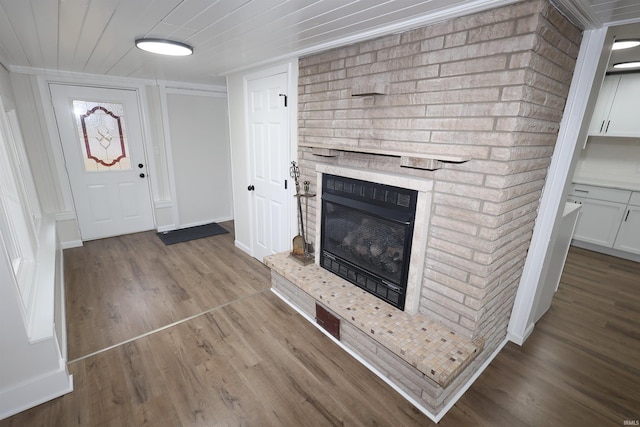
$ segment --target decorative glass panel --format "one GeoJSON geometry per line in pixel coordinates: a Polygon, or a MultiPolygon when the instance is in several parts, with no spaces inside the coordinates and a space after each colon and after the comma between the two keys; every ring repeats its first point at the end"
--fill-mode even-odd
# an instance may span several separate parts
{"type": "Polygon", "coordinates": [[[110,170],[131,170],[131,163],[129,152],[128,141],[124,119],[124,105],[117,103],[110,103],[73,100],[73,106],[80,138],[84,162],[85,171],[90,172],[110,170]]]}

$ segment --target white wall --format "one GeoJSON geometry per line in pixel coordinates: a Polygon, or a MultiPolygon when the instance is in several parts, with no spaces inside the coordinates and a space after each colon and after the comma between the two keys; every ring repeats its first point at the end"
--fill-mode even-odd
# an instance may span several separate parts
{"type": "Polygon", "coordinates": [[[165,125],[169,138],[175,188],[177,213],[177,228],[181,228],[233,219],[231,181],[231,171],[226,93],[220,92],[189,91],[181,90],[167,90],[165,94],[166,98],[165,125]]]}
{"type": "MultiPolygon", "coordinates": [[[[196,192],[194,186],[184,185],[184,178],[178,190],[175,177],[185,172],[191,175],[186,182],[211,181],[209,169],[199,169],[203,174],[202,180],[193,177],[193,170],[182,167],[178,171],[174,171],[172,162],[168,121],[170,116],[174,129],[190,129],[191,134],[202,135],[211,130],[212,123],[218,129],[215,140],[219,143],[216,159],[223,155],[224,135],[227,128],[226,117],[220,112],[227,105],[222,99],[214,109],[219,117],[212,119],[184,122],[190,118],[179,110],[167,115],[166,89],[169,85],[196,93],[224,92],[224,87],[153,81],[16,68],[11,74],[11,82],[16,95],[16,106],[22,125],[23,134],[43,211],[56,215],[58,231],[63,247],[82,245],[72,196],[50,98],[48,84],[52,82],[64,84],[80,84],[99,87],[110,87],[137,90],[143,124],[148,169],[154,206],[155,226],[160,231],[172,229],[182,224],[232,219],[232,205],[229,182],[226,189],[228,195],[215,205],[215,211],[204,212],[205,208],[194,201],[196,192]],[[179,221],[178,200],[186,202],[180,207],[187,221],[179,221]]],[[[199,157],[197,151],[189,154],[198,160],[205,158],[209,153],[199,157]]],[[[227,178],[231,174],[227,161],[227,171],[219,169],[227,178]]],[[[229,159],[227,138],[226,158],[229,159]]],[[[203,184],[198,183],[198,192],[203,184]]],[[[198,150],[207,148],[199,146],[198,150]]]]}
{"type": "MultiPolygon", "coordinates": [[[[55,295],[61,296],[62,289],[55,286],[61,284],[61,270],[56,268],[56,258],[62,255],[57,245],[53,217],[47,217],[37,224],[37,246],[33,260],[24,260],[34,267],[29,279],[30,297],[26,300],[19,290],[18,281],[7,250],[8,236],[0,234],[0,419],[71,391],[72,380],[67,371],[63,353],[57,342],[65,337],[56,336],[64,327],[62,318],[58,317],[58,325],[54,324],[54,307],[55,295]]],[[[6,109],[13,109],[16,104],[8,72],[0,66],[0,104],[6,109]]],[[[8,147],[6,123],[0,119],[4,147],[8,147]]],[[[33,216],[34,212],[23,200],[21,204],[23,211],[33,216]]],[[[4,213],[0,211],[0,220],[5,224],[10,222],[4,213]]],[[[9,168],[17,181],[22,179],[17,171],[9,168]]],[[[3,229],[12,230],[11,224],[3,229]]],[[[21,141],[15,140],[16,146],[21,141]]],[[[4,205],[0,199],[0,207],[4,205]]]]}
{"type": "Polygon", "coordinates": [[[574,176],[574,181],[599,185],[627,188],[640,188],[640,140],[633,138],[615,138],[589,137],[586,145],[580,156],[574,176]]]}
{"type": "Polygon", "coordinates": [[[12,73],[11,78],[12,85],[17,99],[16,107],[21,123],[21,127],[26,148],[34,174],[34,179],[42,209],[45,213],[62,214],[69,214],[73,212],[73,205],[70,192],[65,193],[65,186],[60,183],[55,157],[53,142],[57,139],[52,139],[48,130],[37,77],[35,75],[12,73]]]}
{"type": "MultiPolygon", "coordinates": [[[[246,128],[247,109],[245,92],[247,80],[284,72],[288,73],[289,79],[288,101],[290,130],[290,160],[297,160],[297,96],[298,62],[296,58],[280,63],[254,69],[238,72],[227,76],[227,84],[232,175],[233,187],[233,204],[235,231],[235,245],[252,256],[252,224],[250,194],[247,190],[249,183],[249,155],[247,143],[246,128]]],[[[292,221],[289,225],[291,236],[296,234],[297,221],[292,221]]],[[[290,218],[297,218],[295,210],[295,204],[291,203],[290,209],[291,213],[290,218]]]]}

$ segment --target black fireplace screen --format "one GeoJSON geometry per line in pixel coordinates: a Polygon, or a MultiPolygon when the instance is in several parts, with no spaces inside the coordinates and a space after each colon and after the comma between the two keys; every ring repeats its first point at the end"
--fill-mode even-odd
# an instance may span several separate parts
{"type": "Polygon", "coordinates": [[[325,268],[397,307],[403,309],[404,305],[417,197],[417,191],[325,174],[323,180],[321,235],[321,265],[325,268]]]}

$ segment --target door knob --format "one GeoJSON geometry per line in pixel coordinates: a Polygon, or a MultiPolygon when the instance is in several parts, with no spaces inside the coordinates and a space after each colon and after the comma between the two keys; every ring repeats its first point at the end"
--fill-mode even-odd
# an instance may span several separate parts
{"type": "Polygon", "coordinates": [[[145,174],[144,173],[140,173],[139,176],[140,178],[144,178],[145,176],[145,174]]]}
{"type": "Polygon", "coordinates": [[[138,168],[142,168],[145,166],[141,163],[139,163],[138,166],[138,168]]]}
{"type": "Polygon", "coordinates": [[[254,185],[249,185],[248,187],[248,191],[254,191],[255,189],[254,185]]]}

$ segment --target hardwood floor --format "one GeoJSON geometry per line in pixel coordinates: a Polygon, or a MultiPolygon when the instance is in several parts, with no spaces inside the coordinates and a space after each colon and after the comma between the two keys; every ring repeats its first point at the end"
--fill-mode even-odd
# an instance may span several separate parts
{"type": "MultiPolygon", "coordinates": [[[[65,252],[70,370],[74,377],[74,392],[0,422],[0,426],[196,426],[229,425],[258,426],[426,426],[434,423],[270,292],[269,270],[234,247],[232,233],[166,247],[150,232],[86,243],[87,245],[65,252]]],[[[572,248],[559,290],[550,309],[523,347],[509,344],[441,421],[441,426],[619,426],[640,419],[640,264],[572,248]]]]}
{"type": "MultiPolygon", "coordinates": [[[[65,250],[65,274],[67,286],[67,300],[68,358],[72,360],[100,350],[253,294],[270,287],[270,273],[268,269],[233,246],[233,234],[165,246],[153,232],[148,232],[86,242],[83,247],[65,250]]],[[[222,224],[232,232],[233,223],[222,224]]]]}

